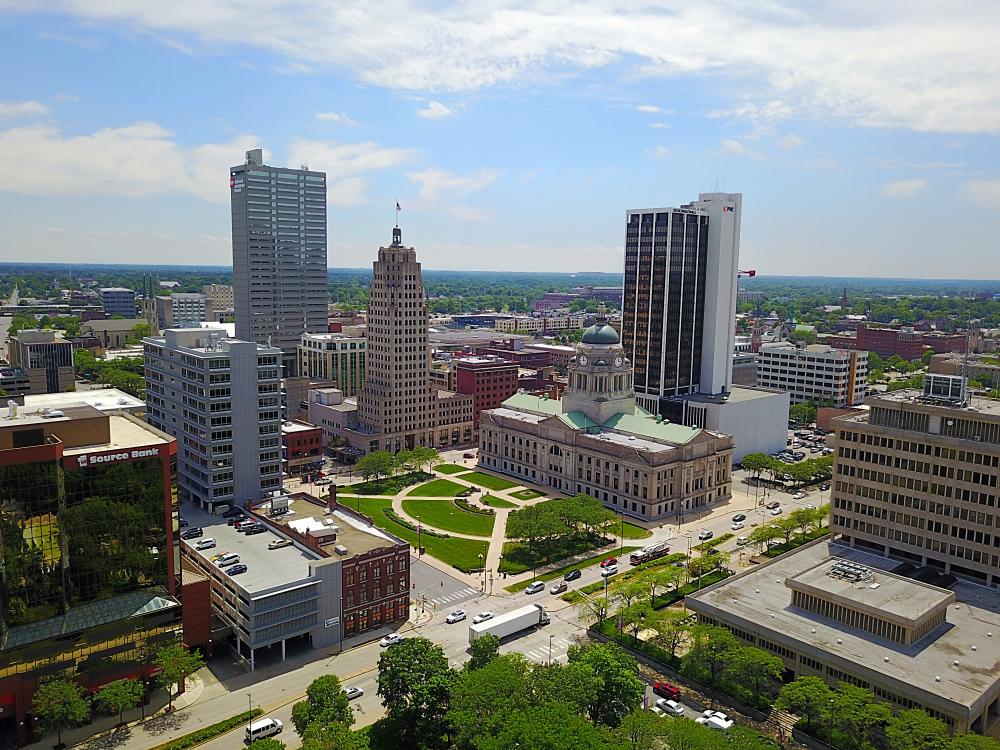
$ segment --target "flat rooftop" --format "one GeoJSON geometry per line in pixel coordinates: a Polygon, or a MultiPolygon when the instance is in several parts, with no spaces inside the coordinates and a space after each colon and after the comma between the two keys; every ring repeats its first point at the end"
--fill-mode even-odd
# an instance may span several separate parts
{"type": "Polygon", "coordinates": [[[170,443],[174,439],[145,423],[119,414],[110,414],[109,419],[111,438],[109,442],[95,445],[73,447],[64,449],[64,455],[90,452],[96,449],[100,450],[121,448],[126,449],[170,443]]]}
{"type": "Polygon", "coordinates": [[[962,581],[952,587],[958,601],[947,608],[947,625],[908,647],[791,606],[791,592],[784,583],[835,559],[847,560],[870,568],[881,578],[902,564],[897,561],[823,540],[748,570],[688,597],[689,607],[712,616],[713,610],[730,623],[745,623],[749,631],[764,634],[770,641],[813,654],[826,663],[861,676],[867,674],[884,686],[899,685],[893,691],[904,696],[920,690],[927,705],[940,704],[941,699],[965,707],[975,706],[985,693],[1000,684],[1000,592],[962,581]]]}
{"type": "Polygon", "coordinates": [[[46,408],[60,410],[72,405],[85,405],[90,406],[101,411],[130,410],[145,410],[145,402],[116,388],[102,388],[104,389],[84,390],[71,392],[28,395],[24,397],[24,405],[19,409],[22,413],[26,411],[42,410],[46,408]]]}
{"type": "MultiPolygon", "coordinates": [[[[329,520],[339,528],[335,544],[345,546],[349,552],[340,559],[348,559],[352,556],[388,546],[394,546],[404,542],[348,513],[338,509],[328,516],[322,504],[292,495],[289,498],[289,513],[270,519],[281,526],[289,526],[304,534],[311,529],[319,529],[329,525],[324,522],[329,520]]],[[[332,544],[327,548],[331,557],[342,557],[335,553],[332,544]]],[[[258,508],[258,512],[267,513],[267,504],[258,508]]]]}
{"type": "Polygon", "coordinates": [[[718,394],[712,395],[700,393],[688,394],[677,398],[698,403],[732,403],[752,401],[760,399],[767,399],[783,395],[784,392],[776,390],[760,387],[733,386],[727,394],[718,394]]]}
{"type": "Polygon", "coordinates": [[[281,429],[282,433],[295,433],[312,431],[321,428],[310,424],[305,424],[289,421],[287,421],[282,423],[281,429]]]}
{"type": "Polygon", "coordinates": [[[963,406],[958,404],[951,405],[939,400],[924,400],[924,391],[917,389],[902,389],[894,391],[878,393],[868,398],[867,403],[871,405],[877,405],[881,403],[911,404],[915,406],[925,406],[951,410],[957,413],[968,413],[970,418],[974,418],[977,414],[993,416],[1000,416],[1000,399],[994,399],[977,396],[970,396],[967,404],[963,406]]]}

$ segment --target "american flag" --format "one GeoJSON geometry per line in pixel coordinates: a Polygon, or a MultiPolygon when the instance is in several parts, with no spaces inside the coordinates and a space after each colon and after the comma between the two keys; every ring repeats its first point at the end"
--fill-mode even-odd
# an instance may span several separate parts
{"type": "Polygon", "coordinates": [[[731,206],[724,206],[723,208],[723,212],[734,212],[735,208],[731,206]]]}

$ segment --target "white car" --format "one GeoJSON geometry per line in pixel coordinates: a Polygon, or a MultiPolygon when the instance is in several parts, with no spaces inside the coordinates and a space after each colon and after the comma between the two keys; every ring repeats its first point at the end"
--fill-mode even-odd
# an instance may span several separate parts
{"type": "Polygon", "coordinates": [[[466,619],[467,615],[466,610],[458,609],[448,614],[445,621],[449,624],[453,624],[461,621],[466,619]]]}
{"type": "Polygon", "coordinates": [[[648,709],[652,712],[658,717],[662,718],[666,718],[667,714],[657,705],[653,705],[648,709]]]}
{"type": "Polygon", "coordinates": [[[724,713],[719,711],[713,710],[706,710],[701,714],[705,718],[709,718],[714,717],[724,722],[728,722],[732,720],[724,713]]]}
{"type": "Polygon", "coordinates": [[[704,530],[699,533],[698,537],[699,541],[705,541],[713,538],[714,532],[708,530],[704,530]]]}
{"type": "Polygon", "coordinates": [[[747,523],[744,521],[736,521],[731,524],[731,530],[735,531],[743,529],[747,523]]]}
{"type": "Polygon", "coordinates": [[[744,546],[748,544],[749,540],[747,536],[739,536],[736,540],[736,546],[744,546]]]}
{"type": "Polygon", "coordinates": [[[794,500],[798,500],[805,499],[806,495],[804,492],[798,492],[793,494],[793,498],[794,500]]]}
{"type": "Polygon", "coordinates": [[[383,638],[378,644],[382,647],[388,647],[396,644],[403,640],[403,638],[400,634],[396,633],[391,633],[383,638]]]}
{"type": "Polygon", "coordinates": [[[613,576],[619,572],[619,567],[616,565],[611,565],[602,569],[600,575],[606,578],[613,576]]]}
{"type": "Polygon", "coordinates": [[[717,716],[701,716],[696,719],[696,723],[700,724],[712,730],[724,732],[728,731],[734,724],[733,720],[723,719],[717,716]]]}
{"type": "Polygon", "coordinates": [[[770,510],[770,514],[773,516],[781,515],[783,511],[781,507],[780,506],[776,506],[770,510]]]}
{"type": "Polygon", "coordinates": [[[525,590],[527,594],[533,594],[541,592],[545,590],[545,584],[541,581],[536,581],[527,586],[525,590]]]}
{"type": "Polygon", "coordinates": [[[658,707],[667,715],[676,716],[684,716],[684,707],[678,702],[674,700],[665,698],[658,698],[655,704],[658,707]]]}
{"type": "Polygon", "coordinates": [[[473,624],[478,624],[486,621],[494,617],[494,613],[490,611],[482,611],[473,618],[473,624]]]}
{"type": "Polygon", "coordinates": [[[364,691],[361,687],[353,686],[345,689],[344,692],[346,696],[349,701],[358,698],[362,697],[364,695],[364,691]]]}
{"type": "Polygon", "coordinates": [[[215,539],[211,537],[206,537],[198,540],[194,545],[197,550],[203,550],[213,548],[215,548],[217,543],[215,539]]]}

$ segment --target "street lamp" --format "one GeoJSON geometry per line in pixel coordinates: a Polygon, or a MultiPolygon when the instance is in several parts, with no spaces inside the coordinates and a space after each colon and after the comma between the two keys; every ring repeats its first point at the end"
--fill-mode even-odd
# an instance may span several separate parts
{"type": "Polygon", "coordinates": [[[548,665],[551,666],[552,662],[552,642],[555,635],[551,634],[549,636],[549,644],[548,661],[548,665]]]}
{"type": "Polygon", "coordinates": [[[248,701],[248,720],[247,735],[249,740],[252,737],[251,732],[252,718],[252,706],[251,693],[247,691],[248,701]]]}

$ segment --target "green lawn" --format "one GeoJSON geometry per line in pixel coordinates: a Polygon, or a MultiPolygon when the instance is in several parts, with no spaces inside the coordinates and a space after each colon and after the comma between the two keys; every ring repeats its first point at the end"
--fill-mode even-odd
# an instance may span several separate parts
{"type": "MultiPolygon", "coordinates": [[[[615,556],[621,558],[622,555],[627,555],[640,547],[627,545],[622,549],[617,549],[587,558],[578,562],[538,575],[537,580],[547,581],[560,578],[571,571],[586,568],[608,557],[615,556]]],[[[527,587],[533,581],[529,579],[504,587],[507,592],[516,593],[527,587]]]]}
{"type": "Polygon", "coordinates": [[[458,476],[468,482],[494,490],[500,491],[510,489],[519,485],[517,483],[489,475],[476,471],[472,471],[458,476]]]}
{"type": "MultiPolygon", "coordinates": [[[[444,539],[422,534],[419,541],[427,553],[465,572],[469,572],[483,567],[479,555],[485,560],[488,547],[487,542],[452,537],[444,539]]],[[[393,504],[388,499],[364,497],[350,500],[346,504],[373,518],[375,524],[410,543],[412,547],[417,547],[417,533],[398,523],[384,514],[384,510],[393,504]]]]}
{"type": "Polygon", "coordinates": [[[557,540],[557,544],[551,544],[547,550],[541,543],[536,543],[535,560],[533,561],[527,544],[520,542],[505,542],[498,572],[516,574],[531,570],[535,567],[546,565],[607,545],[611,539],[596,540],[582,539],[578,537],[557,540]]]}
{"type": "Polygon", "coordinates": [[[338,494],[385,495],[394,495],[407,486],[423,481],[431,476],[423,472],[415,472],[407,474],[402,474],[376,481],[361,482],[338,488],[338,494]]]}
{"type": "Polygon", "coordinates": [[[434,500],[430,499],[405,499],[402,504],[405,512],[411,517],[421,521],[432,527],[446,531],[489,537],[493,530],[494,516],[469,512],[461,508],[451,499],[434,500]]]}
{"type": "Polygon", "coordinates": [[[482,497],[478,498],[479,502],[493,508],[508,509],[520,507],[516,504],[508,501],[491,495],[483,495],[482,497]]]}
{"type": "Polygon", "coordinates": [[[525,489],[510,494],[513,497],[522,500],[529,500],[540,497],[544,494],[532,489],[525,489]]]}
{"type": "Polygon", "coordinates": [[[449,480],[445,479],[435,479],[418,486],[410,490],[407,495],[422,497],[454,497],[458,495],[466,489],[465,487],[449,480]]]}
{"type": "Polygon", "coordinates": [[[623,528],[619,523],[616,530],[614,527],[609,527],[608,531],[614,531],[617,533],[623,533],[624,539],[643,539],[652,535],[652,532],[644,528],[625,521],[623,528]]]}
{"type": "Polygon", "coordinates": [[[439,472],[451,475],[467,471],[468,467],[455,464],[446,463],[435,467],[439,472]]]}

